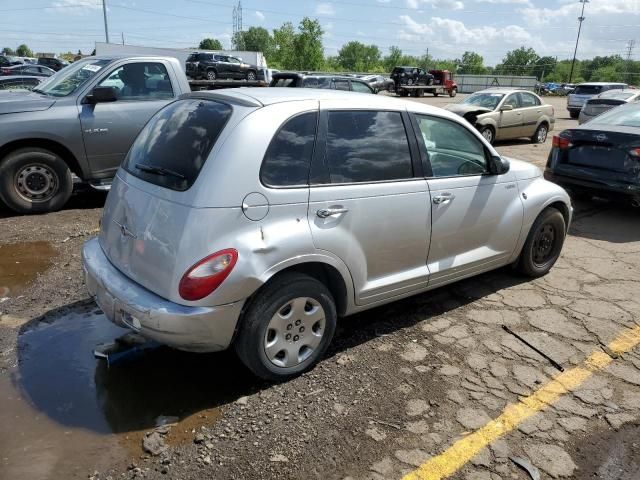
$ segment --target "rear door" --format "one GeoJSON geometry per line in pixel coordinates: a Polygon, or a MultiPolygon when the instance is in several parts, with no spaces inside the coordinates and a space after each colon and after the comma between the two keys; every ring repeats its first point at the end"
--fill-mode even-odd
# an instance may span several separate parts
{"type": "Polygon", "coordinates": [[[322,107],[319,131],[319,144],[312,168],[308,218],[316,248],[328,251],[340,258],[348,267],[353,279],[357,304],[368,304],[425,287],[429,276],[426,261],[430,224],[429,195],[425,180],[413,172],[417,161],[415,136],[407,137],[408,116],[400,111],[346,110],[337,102],[324,102],[322,107]]]}
{"type": "Polygon", "coordinates": [[[523,211],[514,175],[511,171],[503,175],[490,175],[488,165],[488,152],[480,140],[465,127],[456,122],[439,117],[415,114],[414,119],[420,147],[424,155],[424,166],[431,195],[431,237],[428,261],[430,276],[430,286],[444,283],[504,264],[509,260],[515,248],[522,225],[523,211]]]}
{"type": "Polygon", "coordinates": [[[512,138],[516,138],[524,135],[524,116],[522,110],[521,110],[520,97],[518,93],[512,93],[505,98],[500,108],[508,105],[512,107],[512,110],[500,110],[499,127],[496,138],[501,139],[512,138]]]}
{"type": "Polygon", "coordinates": [[[527,92],[519,92],[521,108],[523,114],[523,129],[522,134],[525,136],[531,136],[535,133],[538,122],[543,113],[542,110],[542,106],[540,100],[534,95],[527,92]]]}
{"type": "Polygon", "coordinates": [[[79,102],[80,118],[85,148],[92,172],[98,177],[105,177],[113,175],[122,161],[137,135],[153,114],[175,99],[179,92],[175,90],[165,64],[158,62],[129,62],[112,68],[97,85],[114,87],[119,95],[116,102],[92,104],[79,102]]]}

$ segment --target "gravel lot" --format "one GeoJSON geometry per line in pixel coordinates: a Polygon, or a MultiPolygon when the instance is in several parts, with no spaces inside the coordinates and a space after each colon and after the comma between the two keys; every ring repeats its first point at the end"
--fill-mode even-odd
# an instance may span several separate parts
{"type": "MultiPolygon", "coordinates": [[[[147,352],[129,362],[109,368],[93,359],[92,348],[125,332],[108,323],[84,291],[79,256],[82,243],[96,233],[104,196],[79,192],[64,211],[41,216],[0,215],[0,426],[0,479],[121,478],[256,478],[389,479],[402,477],[500,415],[507,406],[531,395],[560,374],[549,362],[501,328],[505,324],[573,372],[585,372],[585,359],[597,351],[611,363],[587,373],[576,386],[482,450],[449,478],[469,480],[526,479],[528,474],[508,459],[513,456],[527,459],[541,471],[541,478],[592,478],[637,480],[640,476],[640,349],[619,355],[606,346],[624,330],[640,326],[640,211],[598,200],[575,204],[575,218],[559,262],[546,277],[531,282],[503,269],[342,320],[327,358],[312,371],[288,383],[271,385],[254,380],[231,354],[193,355],[162,348],[147,352]],[[158,455],[143,452],[143,441],[158,455]]],[[[502,154],[544,166],[551,142],[551,134],[545,145],[531,145],[525,140],[497,144],[502,154]]],[[[568,116],[563,98],[546,98],[556,107],[556,132],[575,124],[568,116]]],[[[441,97],[415,100],[441,106],[451,100],[441,97]]]]}

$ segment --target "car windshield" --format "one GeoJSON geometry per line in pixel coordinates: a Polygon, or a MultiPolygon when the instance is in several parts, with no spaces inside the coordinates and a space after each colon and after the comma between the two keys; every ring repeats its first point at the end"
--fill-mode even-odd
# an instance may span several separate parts
{"type": "Polygon", "coordinates": [[[475,93],[465,99],[462,103],[464,104],[478,106],[488,108],[492,110],[496,108],[499,103],[504,96],[504,94],[500,93],[475,93]]]}
{"type": "Polygon", "coordinates": [[[598,98],[603,98],[621,100],[626,100],[636,94],[633,92],[624,92],[617,90],[610,90],[599,95],[598,98]]]}
{"type": "Polygon", "coordinates": [[[98,60],[94,59],[83,61],[79,61],[53,75],[47,80],[38,86],[37,92],[57,97],[62,97],[67,96],[73,93],[92,78],[105,66],[110,63],[110,60],[104,59],[98,60]]]}
{"type": "Polygon", "coordinates": [[[594,95],[599,94],[602,90],[602,86],[596,85],[580,85],[575,88],[575,89],[573,93],[579,95],[594,95]]]}
{"type": "Polygon", "coordinates": [[[596,117],[588,123],[591,125],[600,125],[619,126],[640,127],[640,105],[633,103],[628,104],[612,109],[596,117]]]}

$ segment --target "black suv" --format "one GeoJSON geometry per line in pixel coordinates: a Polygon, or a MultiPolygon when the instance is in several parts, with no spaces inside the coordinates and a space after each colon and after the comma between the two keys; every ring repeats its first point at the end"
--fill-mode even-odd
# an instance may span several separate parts
{"type": "Polygon", "coordinates": [[[274,87],[315,88],[326,89],[332,89],[374,94],[375,92],[365,81],[352,77],[327,74],[288,72],[280,72],[272,75],[270,86],[274,87]]]}
{"type": "Polygon", "coordinates": [[[405,85],[409,86],[414,85],[427,85],[425,86],[433,85],[434,76],[423,69],[418,67],[404,66],[396,66],[393,70],[390,76],[396,86],[401,85],[405,85]]]}
{"type": "Polygon", "coordinates": [[[240,58],[228,55],[215,53],[193,53],[187,58],[186,65],[186,75],[194,79],[202,78],[207,80],[228,79],[245,79],[249,81],[264,80],[264,75],[261,69],[254,65],[244,63],[240,58]]]}
{"type": "Polygon", "coordinates": [[[52,69],[56,72],[69,65],[69,62],[57,58],[47,57],[39,57],[38,60],[38,64],[48,67],[52,69]]]}

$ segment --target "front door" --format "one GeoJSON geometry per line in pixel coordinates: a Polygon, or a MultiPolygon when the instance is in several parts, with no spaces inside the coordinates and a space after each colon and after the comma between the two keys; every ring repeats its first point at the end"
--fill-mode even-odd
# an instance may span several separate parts
{"type": "Polygon", "coordinates": [[[507,97],[499,108],[500,109],[505,106],[511,106],[513,110],[500,110],[499,128],[495,135],[497,139],[517,138],[524,135],[523,128],[523,113],[521,110],[519,94],[518,93],[514,93],[507,96],[507,97]]]}
{"type": "Polygon", "coordinates": [[[427,181],[430,189],[431,235],[428,263],[430,275],[430,286],[446,283],[506,263],[514,251],[522,227],[523,209],[519,196],[515,176],[511,172],[501,175],[489,174],[487,151],[481,141],[464,126],[446,119],[423,115],[415,115],[416,125],[420,135],[421,147],[427,151],[425,170],[430,176],[427,181]]]}
{"type": "Polygon", "coordinates": [[[92,170],[97,177],[106,177],[114,175],[137,135],[153,114],[175,98],[169,75],[164,64],[153,62],[133,62],[115,68],[97,85],[115,87],[118,97],[117,101],[108,103],[79,103],[81,125],[86,153],[92,170]]]}
{"type": "Polygon", "coordinates": [[[353,278],[356,304],[369,304],[426,287],[429,272],[426,265],[431,211],[425,208],[429,198],[426,181],[414,175],[412,158],[402,113],[395,111],[354,110],[335,110],[324,112],[320,126],[320,138],[326,137],[326,148],[322,144],[320,154],[314,158],[308,217],[315,247],[330,252],[341,259],[348,267],[353,278]]]}

